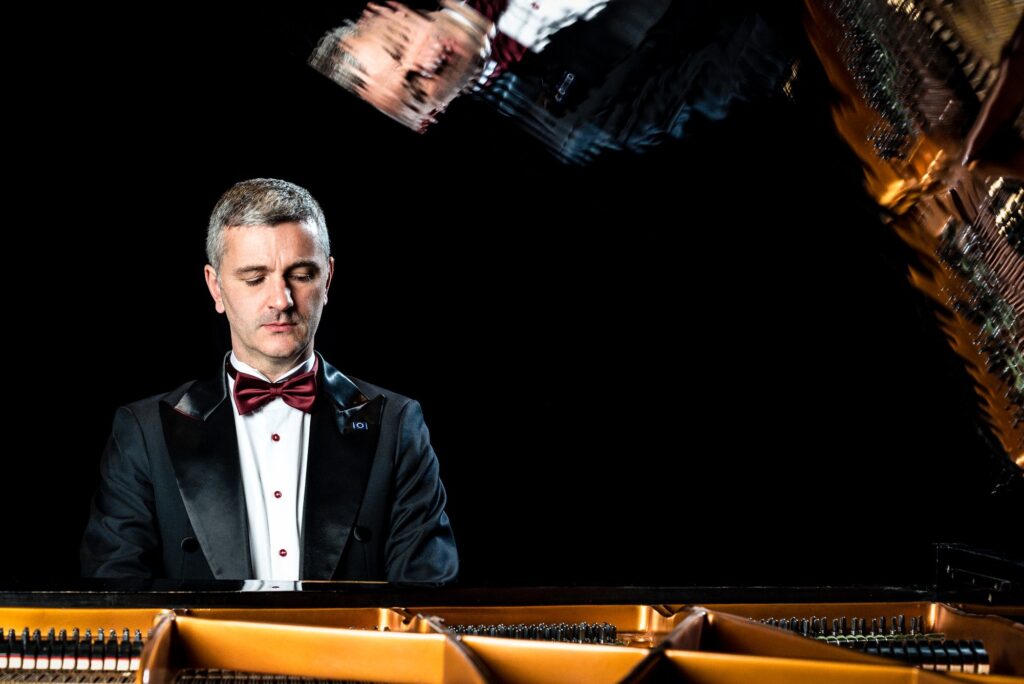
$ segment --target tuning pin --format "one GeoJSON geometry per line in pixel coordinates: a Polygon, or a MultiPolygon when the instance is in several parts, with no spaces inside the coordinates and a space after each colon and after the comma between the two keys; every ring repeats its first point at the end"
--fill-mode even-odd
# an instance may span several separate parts
{"type": "Polygon", "coordinates": [[[122,671],[126,671],[130,669],[131,653],[131,648],[130,633],[129,629],[124,628],[122,632],[119,644],[117,646],[117,670],[122,671]]]}
{"type": "Polygon", "coordinates": [[[131,648],[131,656],[129,668],[130,670],[135,671],[139,669],[140,662],[140,658],[143,648],[143,641],[140,629],[136,629],[134,635],[131,648]]]}
{"type": "Polygon", "coordinates": [[[115,628],[110,628],[107,633],[107,637],[103,649],[103,669],[107,671],[116,671],[118,662],[118,650],[117,633],[115,628]]]}
{"type": "Polygon", "coordinates": [[[47,660],[47,668],[52,670],[61,668],[61,661],[62,655],[59,643],[57,639],[55,628],[50,628],[44,642],[44,649],[47,660]]]}
{"type": "Polygon", "coordinates": [[[17,635],[14,629],[10,629],[7,638],[8,660],[8,667],[11,669],[19,669],[22,664],[22,654],[21,645],[17,635]]]}
{"type": "Polygon", "coordinates": [[[38,669],[49,669],[49,660],[45,645],[42,640],[41,630],[35,629],[32,635],[32,647],[36,661],[35,667],[38,669]]]}
{"type": "Polygon", "coordinates": [[[58,636],[58,648],[61,660],[61,669],[74,669],[75,664],[74,649],[73,645],[68,641],[68,633],[66,629],[60,629],[58,636]]]}
{"type": "Polygon", "coordinates": [[[104,662],[104,638],[105,632],[102,628],[98,628],[95,638],[90,641],[89,648],[89,661],[90,665],[89,669],[95,671],[102,671],[104,662]]]}
{"type": "Polygon", "coordinates": [[[75,627],[69,636],[69,640],[65,647],[65,656],[66,660],[64,669],[83,669],[81,661],[82,657],[87,657],[82,648],[82,637],[79,628],[75,627]]]}
{"type": "Polygon", "coordinates": [[[30,635],[29,630],[25,628],[22,634],[22,643],[23,647],[22,652],[22,669],[35,669],[36,665],[36,655],[38,651],[39,640],[40,634],[38,628],[30,635]]]}

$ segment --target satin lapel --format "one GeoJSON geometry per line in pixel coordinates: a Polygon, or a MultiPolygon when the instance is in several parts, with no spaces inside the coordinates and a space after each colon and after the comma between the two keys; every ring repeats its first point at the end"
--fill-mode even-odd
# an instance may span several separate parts
{"type": "Polygon", "coordinates": [[[328,401],[319,402],[311,414],[304,508],[303,534],[302,579],[327,580],[332,578],[346,546],[364,495],[377,443],[384,399],[382,394],[370,402],[359,396],[363,403],[344,409],[328,401]]]}
{"type": "MultiPolygon", "coordinates": [[[[203,552],[215,577],[219,579],[246,579],[252,577],[246,509],[233,413],[230,404],[224,400],[223,381],[196,382],[174,406],[164,403],[160,407],[165,438],[184,505],[203,552]]],[[[180,540],[165,540],[167,544],[180,540]]]]}

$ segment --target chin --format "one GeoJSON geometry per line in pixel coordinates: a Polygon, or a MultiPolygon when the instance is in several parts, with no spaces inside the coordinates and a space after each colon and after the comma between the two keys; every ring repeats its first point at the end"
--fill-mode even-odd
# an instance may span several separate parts
{"type": "Polygon", "coordinates": [[[282,360],[288,359],[300,353],[302,347],[297,345],[286,349],[278,349],[268,350],[265,354],[270,357],[282,360]]]}
{"type": "Polygon", "coordinates": [[[304,346],[305,341],[291,334],[278,333],[266,336],[263,340],[262,344],[262,348],[268,352],[279,352],[286,355],[289,351],[295,351],[304,346]]]}

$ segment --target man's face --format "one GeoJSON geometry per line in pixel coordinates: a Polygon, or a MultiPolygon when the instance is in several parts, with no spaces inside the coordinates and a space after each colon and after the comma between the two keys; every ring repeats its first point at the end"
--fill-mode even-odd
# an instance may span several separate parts
{"type": "Polygon", "coordinates": [[[343,41],[344,49],[354,59],[361,83],[355,90],[363,99],[399,121],[415,129],[420,129],[430,122],[433,113],[444,109],[474,75],[481,61],[479,38],[448,15],[438,12],[422,15],[394,1],[383,6],[371,3],[360,18],[357,32],[343,41]]]}
{"type": "Polygon", "coordinates": [[[226,314],[231,332],[233,350],[239,359],[259,370],[272,380],[306,358],[312,350],[314,336],[318,326],[333,274],[334,260],[323,253],[315,240],[315,228],[304,223],[289,222],[271,226],[264,225],[227,227],[224,232],[225,249],[221,262],[219,277],[210,264],[205,267],[206,281],[218,312],[226,314]]]}

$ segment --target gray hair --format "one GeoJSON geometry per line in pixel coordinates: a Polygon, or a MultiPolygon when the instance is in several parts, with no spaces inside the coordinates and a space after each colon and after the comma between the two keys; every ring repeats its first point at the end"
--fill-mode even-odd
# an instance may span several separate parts
{"type": "MultiPolygon", "coordinates": [[[[362,26],[348,19],[343,26],[334,29],[323,36],[307,61],[309,65],[353,94],[361,98],[366,99],[367,89],[373,85],[373,78],[379,78],[368,73],[365,67],[347,46],[347,39],[361,35],[362,26]]],[[[391,105],[373,104],[377,109],[407,126],[418,129],[425,119],[422,101],[418,101],[411,89],[394,94],[394,101],[391,105]]],[[[385,45],[389,55],[398,63],[401,59],[401,51],[405,48],[395,45],[391,46],[385,45]]]]}
{"type": "Polygon", "coordinates": [[[330,255],[330,239],[321,207],[307,190],[290,182],[276,179],[259,178],[239,182],[222,195],[214,207],[209,222],[206,241],[206,251],[209,262],[218,273],[225,250],[224,230],[229,227],[262,225],[273,226],[286,222],[306,223],[316,229],[316,241],[327,259],[330,255]]]}
{"type": "Polygon", "coordinates": [[[316,70],[350,91],[356,94],[365,87],[365,70],[362,65],[345,47],[345,40],[360,33],[357,24],[348,19],[344,25],[333,30],[324,35],[306,62],[316,70]]]}

